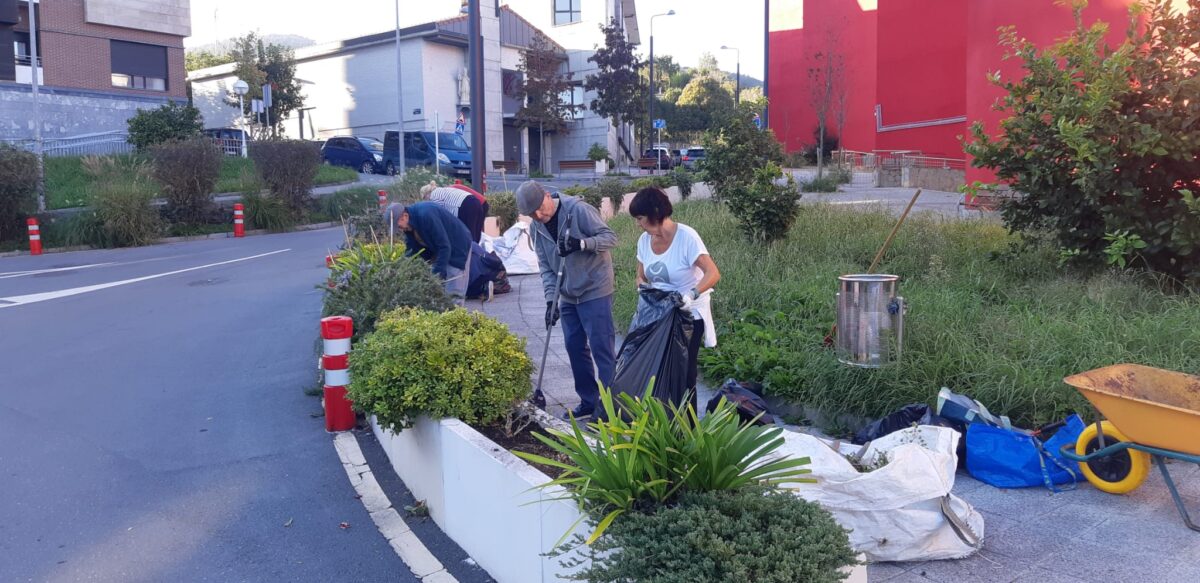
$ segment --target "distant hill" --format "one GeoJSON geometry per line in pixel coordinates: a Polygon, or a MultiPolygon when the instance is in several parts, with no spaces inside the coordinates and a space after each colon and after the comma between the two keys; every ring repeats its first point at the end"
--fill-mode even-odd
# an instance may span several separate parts
{"type": "MultiPolygon", "coordinates": [[[[281,45],[292,49],[296,49],[314,45],[316,42],[312,39],[303,36],[288,34],[267,34],[262,36],[264,43],[281,45]]],[[[235,39],[232,38],[224,40],[188,48],[188,52],[196,52],[205,51],[213,53],[223,53],[228,51],[231,47],[235,39]]]]}

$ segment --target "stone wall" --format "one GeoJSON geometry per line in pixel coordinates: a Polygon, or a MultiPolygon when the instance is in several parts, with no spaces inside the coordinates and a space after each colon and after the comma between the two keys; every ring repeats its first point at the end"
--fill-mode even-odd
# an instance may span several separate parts
{"type": "MultiPolygon", "coordinates": [[[[78,90],[71,90],[52,88],[41,88],[39,95],[39,106],[43,137],[48,139],[111,131],[127,131],[127,120],[141,109],[154,109],[168,101],[167,95],[158,98],[78,90]]],[[[28,85],[0,83],[0,139],[26,139],[34,137],[34,130],[32,93],[28,85]]]]}
{"type": "Polygon", "coordinates": [[[960,169],[907,167],[903,169],[900,186],[912,188],[919,188],[947,192],[957,192],[959,188],[965,184],[965,171],[960,169]]]}

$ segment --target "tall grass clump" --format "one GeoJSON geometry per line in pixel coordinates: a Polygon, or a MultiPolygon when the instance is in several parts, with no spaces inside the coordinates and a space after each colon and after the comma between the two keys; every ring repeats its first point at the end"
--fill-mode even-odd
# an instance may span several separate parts
{"type": "MultiPolygon", "coordinates": [[[[883,208],[852,210],[826,205],[803,205],[787,237],[769,246],[748,243],[731,225],[734,218],[720,205],[699,201],[678,204],[673,218],[697,229],[724,275],[714,294],[715,319],[720,330],[720,346],[702,353],[702,371],[708,379],[734,378],[764,382],[770,392],[830,412],[878,416],[910,402],[932,402],[940,386],[966,393],[1026,426],[1057,420],[1072,411],[1085,411],[1085,402],[1061,380],[1066,375],[1114,363],[1131,362],[1192,373],[1200,371],[1200,296],[1171,289],[1165,280],[1139,271],[1066,271],[1059,267],[1057,250],[1009,232],[994,222],[950,220],[927,214],[910,215],[877,272],[900,275],[900,292],[909,304],[902,361],[876,371],[845,367],[821,343],[835,321],[837,276],[865,271],[896,219],[883,208]]],[[[613,252],[618,281],[615,311],[619,325],[629,322],[636,304],[634,247],[640,231],[628,216],[611,221],[621,243],[613,252]]]]}

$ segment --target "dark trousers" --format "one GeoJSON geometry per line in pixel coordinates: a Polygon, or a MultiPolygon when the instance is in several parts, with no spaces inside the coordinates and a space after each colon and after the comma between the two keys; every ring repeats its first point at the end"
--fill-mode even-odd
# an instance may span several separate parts
{"type": "Polygon", "coordinates": [[[690,393],[689,399],[694,409],[697,407],[697,388],[696,388],[698,377],[698,353],[703,341],[704,333],[704,320],[698,318],[694,320],[693,333],[688,348],[687,389],[690,393]]]}
{"type": "Polygon", "coordinates": [[[561,320],[569,359],[574,379],[576,393],[580,397],[582,411],[593,411],[598,405],[599,391],[597,380],[597,370],[600,383],[611,388],[615,369],[615,329],[612,315],[613,295],[577,304],[562,302],[561,307],[561,320]]]}
{"type": "Polygon", "coordinates": [[[458,211],[458,218],[467,228],[471,236],[472,242],[479,242],[486,217],[487,207],[486,203],[481,203],[475,196],[470,196],[462,201],[458,211]]]}

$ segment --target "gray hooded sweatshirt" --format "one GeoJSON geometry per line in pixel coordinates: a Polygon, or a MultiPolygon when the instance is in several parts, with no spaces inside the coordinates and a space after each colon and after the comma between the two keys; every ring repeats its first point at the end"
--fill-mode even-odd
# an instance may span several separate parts
{"type": "Polygon", "coordinates": [[[557,274],[561,261],[565,261],[564,280],[561,299],[565,303],[578,304],[605,297],[614,293],[614,274],[610,250],[618,244],[616,235],[601,218],[596,209],[575,197],[556,193],[552,195],[559,200],[558,241],[552,239],[545,225],[537,221],[532,222],[532,230],[546,301],[553,301],[557,284],[557,274]],[[569,236],[583,240],[585,248],[564,258],[558,255],[559,241],[564,241],[569,229],[569,236]]]}

